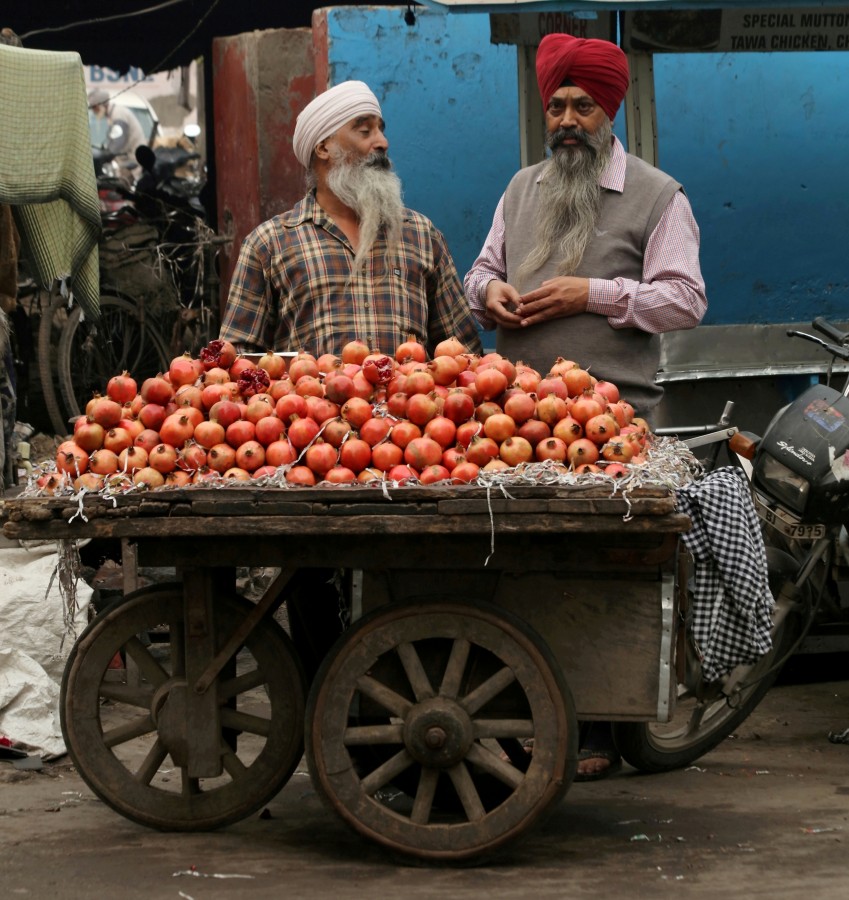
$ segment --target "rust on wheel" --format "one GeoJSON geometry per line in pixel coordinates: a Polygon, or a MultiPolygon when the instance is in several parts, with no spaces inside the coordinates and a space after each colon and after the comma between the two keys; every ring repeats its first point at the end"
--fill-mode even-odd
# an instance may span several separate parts
{"type": "MultiPolygon", "coordinates": [[[[182,585],[159,585],[134,592],[101,612],[80,636],[66,665],[60,703],[63,733],[69,754],[83,779],[101,799],[124,816],[145,825],[166,830],[205,830],[236,822],[262,806],[282,788],[301,759],[306,688],[302,667],[289,638],[273,619],[262,619],[212,684],[217,745],[205,748],[215,761],[218,774],[213,777],[192,776],[193,737],[190,724],[197,694],[187,680],[183,647],[186,634],[182,585]]],[[[254,605],[234,595],[216,601],[213,627],[220,647],[254,605]]]]}
{"type": "Polygon", "coordinates": [[[368,615],[342,636],[315,679],[307,707],[306,751],[312,777],[323,800],[359,833],[392,850],[421,859],[459,861],[485,855],[526,832],[560,801],[574,777],[577,753],[577,725],[573,701],[560,669],[542,639],[518,618],[492,605],[465,603],[429,603],[425,605],[391,605],[368,615]],[[532,754],[521,748],[532,743],[532,754]]]}

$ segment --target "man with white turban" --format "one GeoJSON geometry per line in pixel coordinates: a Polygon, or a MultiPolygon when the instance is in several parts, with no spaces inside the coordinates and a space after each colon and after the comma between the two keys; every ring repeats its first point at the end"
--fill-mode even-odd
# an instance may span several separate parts
{"type": "MultiPolygon", "coordinates": [[[[284,350],[339,354],[346,343],[359,338],[375,350],[393,356],[398,345],[414,336],[431,353],[440,341],[456,336],[471,352],[481,353],[480,338],[443,236],[426,217],[403,206],[400,181],[391,168],[380,105],[371,90],[360,81],[341,83],[313,99],[298,116],[293,138],[293,152],[307,171],[307,195],[290,210],[260,225],[244,240],[232,281],[220,335],[244,351],[284,350]]],[[[308,675],[312,675],[340,631],[339,604],[348,582],[344,574],[325,569],[300,569],[286,587],[286,600],[292,634],[308,675]]]]}
{"type": "Polygon", "coordinates": [[[350,81],[334,86],[311,101],[298,116],[293,137],[294,154],[307,171],[307,195],[290,210],[262,223],[244,240],[231,285],[220,336],[245,351],[269,349],[339,354],[346,343],[358,338],[373,349],[392,355],[398,345],[414,336],[431,352],[445,338],[455,336],[471,351],[480,351],[480,339],[444,238],[428,218],[403,206],[400,180],[391,167],[380,104],[364,82],[350,81]]]}
{"type": "MultiPolygon", "coordinates": [[[[612,132],[612,123],[630,83],[627,56],[612,42],[551,33],[540,41],[536,64],[551,157],[516,173],[499,201],[485,245],[464,282],[475,320],[485,329],[497,329],[497,350],[512,359],[521,359],[545,375],[558,357],[574,360],[600,380],[612,381],[640,416],[649,421],[663,393],[655,379],[659,361],[659,333],[698,326],[708,306],[699,261],[699,231],[683,189],[673,178],[626,152],[612,132]]],[[[622,765],[613,741],[609,722],[582,723],[581,747],[576,780],[585,781],[609,776],[622,765]]]]}
{"type": "Polygon", "coordinates": [[[484,329],[497,328],[497,350],[510,358],[523,360],[546,374],[557,357],[576,360],[598,378],[614,382],[639,415],[650,421],[663,389],[654,382],[659,362],[659,333],[697,326],[708,307],[699,262],[699,231],[683,188],[674,179],[627,152],[612,132],[612,123],[629,85],[627,56],[612,42],[551,33],[540,41],[536,64],[551,157],[516,174],[498,204],[485,245],[464,282],[474,317],[484,329]]]}

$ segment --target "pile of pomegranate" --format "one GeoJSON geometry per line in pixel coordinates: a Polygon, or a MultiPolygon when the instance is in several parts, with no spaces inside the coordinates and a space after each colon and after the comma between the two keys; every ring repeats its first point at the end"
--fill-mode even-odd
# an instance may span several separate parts
{"type": "Polygon", "coordinates": [[[299,353],[289,360],[270,351],[255,361],[239,354],[227,341],[212,341],[195,359],[187,353],[172,360],[169,370],[138,384],[127,371],[110,378],[103,395],[94,395],[75,424],[72,436],[57,448],[55,471],[41,474],[37,486],[51,493],[61,486],[90,491],[182,486],[204,482],[275,480],[297,485],[383,481],[403,484],[474,483],[481,474],[546,461],[564,471],[601,473],[620,478],[644,460],[650,430],[613,383],[598,380],[574,361],[558,358],[545,374],[495,353],[473,355],[455,338],[440,342],[431,360],[420,342],[407,339],[389,357],[356,340],[345,345],[340,355],[299,353]]]}

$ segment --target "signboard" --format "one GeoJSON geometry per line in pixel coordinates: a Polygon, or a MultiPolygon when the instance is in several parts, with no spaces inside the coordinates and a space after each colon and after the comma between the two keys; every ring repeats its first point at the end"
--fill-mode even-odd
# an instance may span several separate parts
{"type": "Polygon", "coordinates": [[[491,42],[495,44],[507,44],[537,46],[543,36],[552,33],[566,33],[583,38],[596,38],[616,41],[615,14],[606,12],[598,13],[565,12],[558,10],[549,10],[530,13],[495,13],[490,15],[491,42]]]}
{"type": "Polygon", "coordinates": [[[799,8],[753,9],[723,9],[680,11],[636,11],[625,14],[622,46],[626,51],[659,52],[731,52],[844,51],[849,49],[849,7],[803,7],[799,8]]]}

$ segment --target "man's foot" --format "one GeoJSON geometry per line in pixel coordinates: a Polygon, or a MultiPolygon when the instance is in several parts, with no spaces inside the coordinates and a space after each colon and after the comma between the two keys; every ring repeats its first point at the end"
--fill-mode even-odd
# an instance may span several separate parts
{"type": "Polygon", "coordinates": [[[597,781],[610,776],[621,770],[622,761],[621,757],[615,749],[587,749],[580,750],[577,771],[574,781],[579,782],[597,781]]]}

